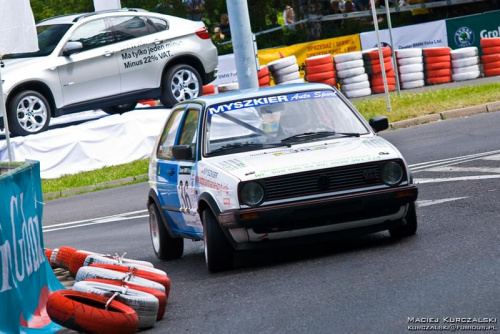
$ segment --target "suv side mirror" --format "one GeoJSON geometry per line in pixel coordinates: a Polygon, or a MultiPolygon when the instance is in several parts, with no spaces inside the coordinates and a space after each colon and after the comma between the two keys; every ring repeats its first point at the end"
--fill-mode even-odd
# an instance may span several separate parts
{"type": "Polygon", "coordinates": [[[377,116],[375,117],[374,117],[369,120],[369,124],[375,132],[377,132],[385,130],[389,128],[389,124],[388,120],[386,116],[377,116]]]}
{"type": "Polygon", "coordinates": [[[68,56],[72,54],[80,51],[83,50],[83,44],[80,42],[68,42],[64,47],[62,52],[64,56],[68,56]]]}
{"type": "Polygon", "coordinates": [[[188,160],[192,159],[192,151],[190,146],[188,145],[178,145],[172,147],[172,153],[173,157],[177,160],[188,160]]]}

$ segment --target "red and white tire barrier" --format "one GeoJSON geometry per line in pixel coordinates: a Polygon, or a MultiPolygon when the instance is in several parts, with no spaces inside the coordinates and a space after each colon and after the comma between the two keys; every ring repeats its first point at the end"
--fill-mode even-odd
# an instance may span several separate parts
{"type": "Polygon", "coordinates": [[[395,51],[397,62],[400,84],[402,89],[409,89],[421,87],[425,86],[424,64],[423,57],[422,49],[418,48],[410,48],[408,49],[403,49],[395,51]]]}
{"type": "Polygon", "coordinates": [[[299,68],[296,57],[293,55],[286,57],[277,59],[267,64],[272,76],[274,81],[277,85],[282,84],[304,82],[300,75],[299,68]]]}
{"type": "MultiPolygon", "coordinates": [[[[385,92],[383,77],[382,66],[380,62],[379,52],[378,48],[363,51],[364,66],[366,71],[370,77],[370,86],[372,93],[376,94],[385,92]]],[[[390,91],[395,91],[395,74],[394,67],[392,59],[392,52],[390,47],[381,47],[382,53],[385,73],[388,89],[390,91]]]]}
{"type": "Polygon", "coordinates": [[[500,38],[484,38],[480,40],[480,44],[482,51],[481,61],[482,61],[484,75],[485,77],[492,76],[496,76],[500,75],[500,38]]]}
{"type": "Polygon", "coordinates": [[[353,98],[371,95],[372,93],[364,65],[362,53],[360,51],[352,52],[334,55],[334,60],[341,91],[348,98],[353,98]]]}
{"type": "Polygon", "coordinates": [[[448,83],[452,81],[452,75],[451,67],[452,69],[451,58],[451,49],[448,47],[436,47],[432,48],[426,48],[422,49],[424,56],[425,78],[427,85],[433,85],[437,84],[448,83]]]}
{"type": "Polygon", "coordinates": [[[467,47],[454,50],[450,52],[452,64],[452,81],[461,81],[475,79],[480,77],[481,73],[480,69],[479,64],[469,65],[468,64],[470,60],[470,63],[478,61],[478,51],[477,47],[467,47]],[[453,66],[453,61],[458,61],[454,63],[457,66],[453,66]],[[459,63],[458,60],[463,60],[459,63]]]}
{"type": "Polygon", "coordinates": [[[331,86],[336,86],[336,75],[334,67],[333,57],[329,54],[310,57],[305,60],[306,81],[311,82],[322,83],[327,84],[331,86]]]}
{"type": "Polygon", "coordinates": [[[261,65],[258,72],[258,79],[259,87],[266,87],[270,86],[271,79],[269,69],[267,65],[261,65]]]}

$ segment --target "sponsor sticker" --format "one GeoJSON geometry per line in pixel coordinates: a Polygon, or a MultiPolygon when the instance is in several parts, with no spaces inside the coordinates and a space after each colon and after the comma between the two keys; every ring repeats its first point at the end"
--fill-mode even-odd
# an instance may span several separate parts
{"type": "Polygon", "coordinates": [[[468,27],[465,26],[460,28],[455,32],[454,36],[454,40],[457,46],[462,47],[468,47],[474,44],[475,36],[473,30],[468,27]]]}

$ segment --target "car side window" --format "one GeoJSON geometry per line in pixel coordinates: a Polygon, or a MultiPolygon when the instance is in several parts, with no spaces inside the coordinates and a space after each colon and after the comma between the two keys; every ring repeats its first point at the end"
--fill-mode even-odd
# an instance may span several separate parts
{"type": "Polygon", "coordinates": [[[165,126],[161,136],[157,151],[157,158],[167,160],[172,160],[172,146],[174,146],[178,128],[185,108],[186,107],[182,106],[173,110],[165,126]]]}
{"type": "Polygon", "coordinates": [[[83,51],[84,51],[104,46],[111,44],[115,41],[114,35],[111,31],[106,25],[104,19],[100,19],[86,23],[77,29],[70,38],[68,42],[81,42],[83,46],[83,51]]]}
{"type": "Polygon", "coordinates": [[[146,36],[157,32],[161,30],[150,20],[144,17],[136,16],[126,16],[122,17],[113,17],[109,19],[110,26],[116,34],[118,41],[124,41],[139,37],[146,36]]]}
{"type": "Polygon", "coordinates": [[[189,145],[191,148],[193,160],[195,158],[196,142],[197,131],[198,127],[198,123],[199,109],[197,108],[190,108],[187,112],[186,117],[181,130],[179,141],[179,145],[189,145]]]}

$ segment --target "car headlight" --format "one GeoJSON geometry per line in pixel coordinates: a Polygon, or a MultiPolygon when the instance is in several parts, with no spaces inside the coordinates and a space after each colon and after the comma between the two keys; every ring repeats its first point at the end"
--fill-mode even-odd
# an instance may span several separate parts
{"type": "Polygon", "coordinates": [[[258,183],[254,182],[250,182],[243,185],[240,190],[240,197],[243,203],[249,206],[254,206],[259,205],[263,201],[264,197],[264,190],[262,186],[258,183]]]}
{"type": "Polygon", "coordinates": [[[403,170],[400,164],[399,164],[395,162],[389,162],[382,165],[381,170],[381,178],[383,182],[390,186],[392,186],[396,185],[400,183],[403,177],[403,170]]]}

